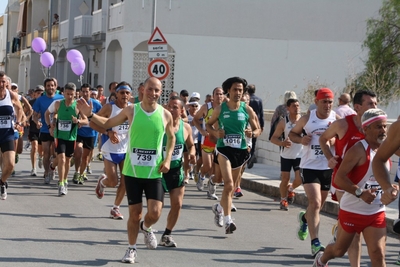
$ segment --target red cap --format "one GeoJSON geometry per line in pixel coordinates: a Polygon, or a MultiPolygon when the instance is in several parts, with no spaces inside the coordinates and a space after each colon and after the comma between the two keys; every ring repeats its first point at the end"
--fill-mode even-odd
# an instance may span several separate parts
{"type": "Polygon", "coordinates": [[[317,93],[316,98],[318,100],[330,98],[330,99],[334,99],[334,93],[328,88],[320,88],[317,93]]]}

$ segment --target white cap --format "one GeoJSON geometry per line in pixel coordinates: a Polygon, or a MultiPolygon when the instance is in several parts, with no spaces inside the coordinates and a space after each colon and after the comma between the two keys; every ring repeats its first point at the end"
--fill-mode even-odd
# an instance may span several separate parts
{"type": "Polygon", "coordinates": [[[14,83],[11,83],[11,87],[13,87],[13,86],[18,88],[18,84],[14,83]]]}
{"type": "Polygon", "coordinates": [[[199,103],[196,101],[194,102],[190,102],[186,105],[197,105],[198,107],[199,103]]]}
{"type": "Polygon", "coordinates": [[[191,98],[196,98],[200,100],[200,94],[197,92],[193,92],[191,96],[191,98]]]}

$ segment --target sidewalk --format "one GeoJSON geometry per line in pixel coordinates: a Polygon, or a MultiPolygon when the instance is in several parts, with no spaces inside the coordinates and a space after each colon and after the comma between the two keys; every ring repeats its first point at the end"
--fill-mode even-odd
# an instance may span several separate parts
{"type": "MultiPolygon", "coordinates": [[[[241,184],[241,188],[273,198],[280,199],[279,187],[280,181],[280,167],[274,166],[270,166],[265,164],[255,163],[252,169],[246,169],[243,175],[241,184]]],[[[398,217],[398,201],[396,200],[386,207],[387,231],[393,233],[392,227],[393,223],[398,217]]],[[[330,195],[329,195],[323,207],[323,212],[334,215],[338,215],[339,207],[338,202],[332,201],[330,195]]],[[[296,189],[296,195],[294,203],[306,207],[307,205],[307,199],[303,187],[301,186],[296,189]]],[[[291,179],[292,181],[295,175],[292,172],[291,179]]],[[[277,206],[279,205],[279,201],[277,201],[277,206]]]]}

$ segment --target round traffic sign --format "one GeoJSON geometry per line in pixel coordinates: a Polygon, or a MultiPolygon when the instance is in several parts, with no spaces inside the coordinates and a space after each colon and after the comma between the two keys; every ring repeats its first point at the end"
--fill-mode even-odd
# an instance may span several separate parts
{"type": "Polygon", "coordinates": [[[155,59],[150,62],[148,66],[148,73],[150,77],[155,77],[161,80],[165,79],[169,74],[170,70],[168,63],[164,60],[162,59],[155,59]]]}

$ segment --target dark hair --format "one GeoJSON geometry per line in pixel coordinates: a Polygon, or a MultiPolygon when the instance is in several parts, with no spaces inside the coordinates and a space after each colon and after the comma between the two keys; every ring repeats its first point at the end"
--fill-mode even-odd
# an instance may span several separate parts
{"type": "Polygon", "coordinates": [[[288,99],[286,103],[287,107],[290,107],[292,103],[297,103],[300,101],[297,99],[288,99]]]}
{"type": "Polygon", "coordinates": [[[81,89],[84,88],[89,88],[90,91],[91,89],[91,85],[87,83],[85,83],[81,85],[81,89]]]}
{"type": "Polygon", "coordinates": [[[184,96],[185,97],[189,96],[189,94],[187,90],[181,90],[180,92],[180,96],[184,96]]]}
{"type": "Polygon", "coordinates": [[[316,97],[318,93],[319,89],[318,89],[314,91],[314,96],[316,97]]]}
{"type": "Polygon", "coordinates": [[[121,81],[123,82],[118,83],[116,87],[116,89],[121,86],[125,85],[128,86],[132,91],[132,87],[128,82],[124,81],[121,81]]]}
{"type": "Polygon", "coordinates": [[[179,102],[182,109],[183,107],[183,103],[179,96],[171,96],[169,100],[171,101],[178,100],[179,100],[179,102]]]}
{"type": "Polygon", "coordinates": [[[357,104],[362,105],[362,99],[364,95],[369,95],[367,96],[375,97],[376,99],[376,95],[373,91],[362,89],[364,90],[358,90],[355,94],[353,98],[353,105],[357,104]]]}
{"type": "Polygon", "coordinates": [[[101,85],[97,85],[96,88],[105,88],[101,85]]]}
{"type": "Polygon", "coordinates": [[[213,96],[215,92],[215,91],[219,89],[223,89],[221,87],[217,87],[213,89],[212,94],[213,96]]]}
{"type": "Polygon", "coordinates": [[[223,82],[222,87],[223,90],[225,94],[227,94],[229,90],[234,83],[242,83],[244,90],[245,93],[246,91],[247,85],[247,81],[243,78],[241,78],[236,76],[234,77],[229,78],[223,82]]]}
{"type": "Polygon", "coordinates": [[[49,77],[44,80],[44,84],[42,85],[46,86],[47,82],[50,82],[51,81],[55,83],[57,87],[58,83],[56,79],[57,78],[52,77],[49,77]]]}
{"type": "Polygon", "coordinates": [[[4,71],[0,71],[0,77],[2,77],[7,76],[5,72],[4,71]]]}
{"type": "Polygon", "coordinates": [[[255,85],[253,84],[251,84],[247,86],[247,92],[251,95],[255,93],[256,89],[255,85]]]}
{"type": "Polygon", "coordinates": [[[114,81],[115,82],[111,82],[109,85],[109,89],[110,91],[113,84],[118,84],[118,82],[114,81]]]}
{"type": "Polygon", "coordinates": [[[93,91],[97,92],[98,91],[97,88],[91,88],[91,91],[93,91]]]}

